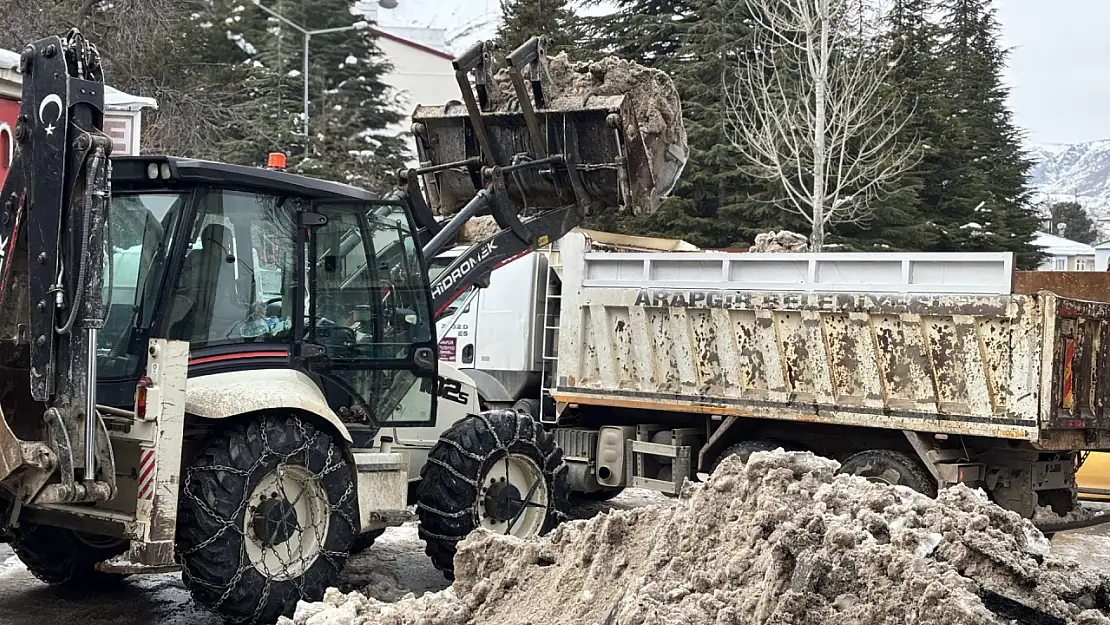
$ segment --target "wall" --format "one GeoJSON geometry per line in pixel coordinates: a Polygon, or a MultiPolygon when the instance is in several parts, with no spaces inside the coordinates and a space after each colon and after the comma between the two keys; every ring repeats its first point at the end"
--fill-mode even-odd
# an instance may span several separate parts
{"type": "MultiPolygon", "coordinates": [[[[441,105],[451,100],[461,100],[461,94],[455,78],[451,59],[445,54],[429,50],[380,35],[377,44],[393,66],[393,71],[384,78],[385,82],[398,91],[401,102],[401,110],[405,116],[405,121],[394,129],[398,132],[408,132],[410,124],[409,118],[418,105],[441,105]]],[[[416,166],[415,148],[410,139],[410,149],[415,157],[409,162],[409,166],[416,166]]]]}
{"type": "Polygon", "coordinates": [[[19,102],[12,100],[0,98],[0,185],[2,185],[11,166],[11,162],[14,151],[14,131],[19,108],[19,102]]]}

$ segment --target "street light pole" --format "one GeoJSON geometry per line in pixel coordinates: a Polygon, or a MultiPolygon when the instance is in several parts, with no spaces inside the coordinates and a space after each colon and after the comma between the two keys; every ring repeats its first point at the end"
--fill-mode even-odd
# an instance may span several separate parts
{"type": "Polygon", "coordinates": [[[260,0],[252,0],[254,4],[274,17],[287,24],[302,34],[304,38],[303,55],[303,109],[305,145],[305,152],[308,153],[309,122],[309,53],[311,37],[315,35],[336,33],[354,30],[364,30],[370,26],[364,20],[349,26],[329,28],[325,29],[308,30],[262,4],[260,0]]]}

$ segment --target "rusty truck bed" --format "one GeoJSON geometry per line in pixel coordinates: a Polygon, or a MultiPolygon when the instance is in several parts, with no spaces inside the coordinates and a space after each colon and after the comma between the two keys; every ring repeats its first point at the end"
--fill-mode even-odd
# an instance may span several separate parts
{"type": "Polygon", "coordinates": [[[1010,254],[729,254],[717,252],[620,254],[587,251],[587,238],[574,233],[562,241],[562,289],[555,399],[560,402],[831,423],[1027,440],[1045,449],[1110,448],[1107,367],[1099,365],[1110,357],[1110,304],[1065,298],[1048,293],[1014,293],[1010,254]]]}

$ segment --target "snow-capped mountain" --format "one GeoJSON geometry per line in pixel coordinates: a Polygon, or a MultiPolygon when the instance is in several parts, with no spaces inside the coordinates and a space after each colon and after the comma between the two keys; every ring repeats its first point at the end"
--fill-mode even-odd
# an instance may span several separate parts
{"type": "Polygon", "coordinates": [[[1030,146],[1029,151],[1037,163],[1032,173],[1032,182],[1037,191],[1038,199],[1049,203],[1059,201],[1077,201],[1087,209],[1095,219],[1110,219],[1110,139],[1074,144],[1041,144],[1030,146]]]}

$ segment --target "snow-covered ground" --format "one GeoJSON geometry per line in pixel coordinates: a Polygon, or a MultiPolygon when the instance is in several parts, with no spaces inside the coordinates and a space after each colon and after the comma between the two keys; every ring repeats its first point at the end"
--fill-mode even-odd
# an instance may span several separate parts
{"type": "MultiPolygon", "coordinates": [[[[166,625],[219,625],[220,619],[196,607],[183,587],[178,574],[134,577],[111,595],[90,595],[68,594],[47,587],[32,577],[7,546],[0,545],[0,619],[5,625],[50,625],[91,622],[119,625],[143,625],[156,622],[166,625]]],[[[343,589],[366,588],[367,593],[383,600],[396,599],[409,592],[419,595],[444,589],[449,584],[423,553],[424,544],[419,538],[415,523],[387,530],[369,551],[352,559],[344,573],[342,583],[343,589]]],[[[1052,541],[1052,553],[1074,558],[1099,569],[1110,571],[1110,524],[1082,530],[1058,534],[1052,541]]],[[[610,509],[627,509],[671,501],[664,496],[648,491],[629,489],[610,502],[577,504],[572,511],[572,518],[586,518],[610,509]]],[[[1096,505],[1101,513],[1110,511],[1110,505],[1096,505]]]]}

